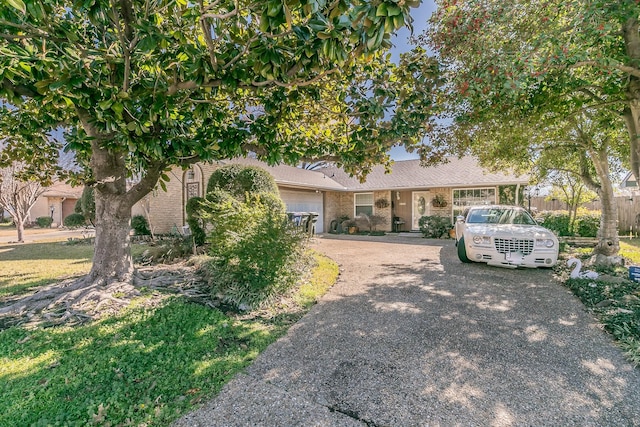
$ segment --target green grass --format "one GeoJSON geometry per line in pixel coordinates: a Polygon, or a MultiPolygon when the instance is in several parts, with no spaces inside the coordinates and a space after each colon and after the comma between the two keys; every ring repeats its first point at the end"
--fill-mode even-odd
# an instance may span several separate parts
{"type": "MultiPolygon", "coordinates": [[[[326,258],[316,256],[318,265],[309,282],[294,299],[298,302],[291,316],[255,317],[250,319],[231,315],[174,297],[165,299],[154,307],[151,303],[152,294],[144,295],[119,314],[88,324],[70,327],[37,328],[13,327],[0,332],[0,426],[127,425],[164,426],[217,393],[224,384],[254,360],[257,355],[286,331],[290,325],[302,315],[301,306],[309,307],[333,284],[338,272],[337,266],[326,258]]],[[[42,254],[38,262],[53,265],[72,265],[70,252],[63,256],[53,247],[31,251],[42,254]]],[[[88,247],[70,246],[79,263],[89,262],[88,247]]],[[[15,256],[17,263],[25,262],[24,256],[15,256]]]]}
{"type": "MultiPolygon", "coordinates": [[[[628,268],[617,268],[613,270],[602,272],[608,275],[613,274],[627,279],[615,281],[579,279],[568,279],[565,284],[583,303],[595,316],[608,332],[612,334],[618,344],[622,349],[630,362],[636,366],[640,366],[640,284],[628,279],[628,268]]],[[[627,259],[627,263],[640,264],[640,239],[632,239],[620,242],[621,248],[619,254],[627,259]]]]}
{"type": "MultiPolygon", "coordinates": [[[[60,279],[79,276],[88,273],[91,267],[91,262],[93,255],[93,246],[89,244],[69,244],[65,240],[56,242],[21,244],[0,244],[0,301],[7,296],[19,296],[60,279]]],[[[132,253],[135,257],[147,247],[139,245],[132,245],[132,253]]]]}

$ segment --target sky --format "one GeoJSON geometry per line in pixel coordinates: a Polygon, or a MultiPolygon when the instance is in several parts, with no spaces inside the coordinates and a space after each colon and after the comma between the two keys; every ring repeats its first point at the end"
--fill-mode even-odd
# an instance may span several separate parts
{"type": "MultiPolygon", "coordinates": [[[[412,9],[411,14],[413,18],[413,35],[420,35],[427,27],[427,22],[432,13],[435,11],[435,5],[433,0],[423,0],[421,5],[418,8],[412,9]]],[[[408,51],[411,47],[408,42],[410,35],[408,28],[402,28],[392,39],[394,46],[391,50],[393,58],[397,60],[400,53],[408,51]]],[[[404,147],[394,147],[390,152],[391,158],[395,160],[417,159],[419,156],[415,153],[407,153],[404,147]]]]}

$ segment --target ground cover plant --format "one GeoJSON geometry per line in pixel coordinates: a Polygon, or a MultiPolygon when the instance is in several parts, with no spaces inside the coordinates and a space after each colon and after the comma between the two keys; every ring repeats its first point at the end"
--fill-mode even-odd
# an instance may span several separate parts
{"type": "MultiPolygon", "coordinates": [[[[284,333],[333,283],[338,273],[336,264],[316,254],[316,266],[303,283],[267,310],[250,313],[228,312],[195,302],[185,297],[151,289],[141,289],[141,294],[126,308],[93,322],[74,326],[39,327],[13,326],[0,331],[0,425],[167,425],[194,406],[212,396],[235,374],[246,366],[268,345],[284,333]]],[[[5,298],[54,280],[47,270],[60,272],[75,266],[79,275],[89,271],[92,245],[64,245],[64,241],[40,244],[0,245],[0,276],[20,285],[16,287],[3,286],[5,298]],[[49,266],[29,273],[29,277],[18,268],[30,269],[34,264],[25,263],[29,256],[39,257],[34,263],[49,266]]]]}
{"type": "MultiPolygon", "coordinates": [[[[604,268],[595,269],[601,274],[597,279],[572,279],[564,276],[564,283],[583,303],[588,309],[614,338],[630,362],[636,366],[640,366],[640,284],[629,279],[628,267],[604,268]]],[[[620,255],[626,258],[627,264],[640,265],[640,239],[620,241],[620,255]]],[[[587,258],[589,250],[570,250],[569,253],[580,258],[587,258]]]]}

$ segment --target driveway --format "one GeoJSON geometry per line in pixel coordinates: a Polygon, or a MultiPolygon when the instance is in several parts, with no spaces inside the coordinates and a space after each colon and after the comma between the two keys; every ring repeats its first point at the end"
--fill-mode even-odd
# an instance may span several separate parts
{"type": "Polygon", "coordinates": [[[315,248],[335,259],[342,267],[339,282],[288,334],[269,347],[246,372],[232,380],[213,401],[178,421],[179,426],[640,426],[640,370],[631,367],[609,338],[570,292],[554,281],[550,270],[510,270],[458,262],[452,240],[431,240],[390,236],[375,238],[328,236],[316,239],[315,248]]]}

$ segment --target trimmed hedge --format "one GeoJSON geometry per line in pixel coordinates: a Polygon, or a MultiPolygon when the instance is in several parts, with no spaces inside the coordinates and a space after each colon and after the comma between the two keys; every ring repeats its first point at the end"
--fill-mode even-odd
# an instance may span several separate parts
{"type": "Polygon", "coordinates": [[[148,223],[147,219],[142,215],[136,215],[131,218],[131,228],[134,230],[134,234],[140,236],[145,235],[149,235],[151,234],[148,223]]]}
{"type": "Polygon", "coordinates": [[[219,168],[214,171],[209,179],[207,186],[207,195],[217,189],[227,191],[235,197],[240,200],[244,199],[246,193],[266,193],[279,194],[279,190],[273,177],[265,170],[259,167],[236,164],[230,164],[219,168]]]}
{"type": "Polygon", "coordinates": [[[420,230],[425,238],[439,238],[443,235],[448,232],[452,225],[450,217],[436,216],[422,216],[419,220],[419,224],[420,230]]]}
{"type": "Polygon", "coordinates": [[[84,216],[80,213],[73,213],[64,218],[63,223],[65,227],[75,228],[76,227],[80,227],[84,225],[85,224],[85,220],[84,216]]]}
{"type": "Polygon", "coordinates": [[[42,228],[50,228],[52,223],[53,223],[53,219],[51,217],[47,216],[44,216],[36,218],[36,222],[39,227],[42,228]]]}

